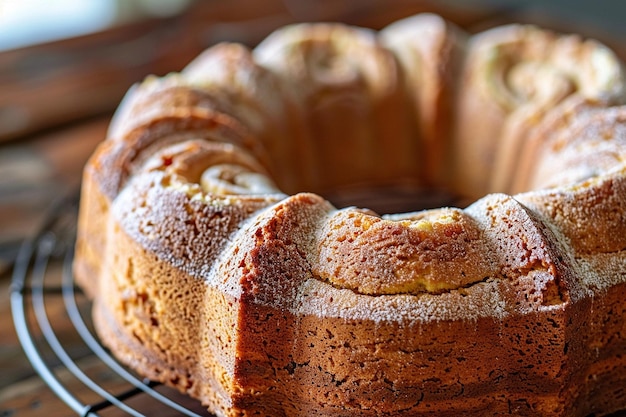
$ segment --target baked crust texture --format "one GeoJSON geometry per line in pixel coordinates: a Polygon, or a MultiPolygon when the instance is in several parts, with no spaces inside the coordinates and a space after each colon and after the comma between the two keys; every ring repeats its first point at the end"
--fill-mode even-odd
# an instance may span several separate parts
{"type": "Polygon", "coordinates": [[[339,24],[300,24],[279,29],[253,50],[226,42],[208,49],[179,74],[150,78],[130,89],[111,123],[108,138],[98,148],[84,170],[74,271],[78,283],[93,300],[94,321],[100,338],[120,360],[148,378],[163,382],[198,399],[218,416],[477,416],[492,415],[573,416],[602,415],[626,408],[626,118],[624,72],[614,52],[596,42],[524,25],[510,25],[471,36],[438,16],[425,14],[399,21],[378,32],[339,24]],[[424,191],[444,188],[471,203],[463,208],[449,207],[382,215],[363,207],[338,208],[322,196],[353,187],[389,187],[396,184],[424,191]]]}

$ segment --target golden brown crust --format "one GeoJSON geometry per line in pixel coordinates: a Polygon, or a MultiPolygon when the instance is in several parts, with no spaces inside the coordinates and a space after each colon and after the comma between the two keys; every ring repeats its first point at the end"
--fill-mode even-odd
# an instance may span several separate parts
{"type": "Polygon", "coordinates": [[[518,155],[517,170],[511,179],[510,186],[506,191],[513,194],[538,188],[532,185],[533,178],[537,177],[535,170],[538,162],[542,160],[546,154],[551,153],[552,143],[556,142],[559,136],[567,136],[573,134],[573,126],[583,123],[588,118],[595,114],[607,111],[607,106],[594,100],[589,100],[582,97],[573,96],[566,99],[559,108],[547,114],[528,134],[518,155]]]}
{"type": "Polygon", "coordinates": [[[233,346],[236,337],[237,307],[233,300],[206,284],[202,278],[185,272],[168,260],[164,260],[128,234],[117,224],[110,238],[116,242],[107,252],[103,273],[107,278],[100,281],[97,297],[94,304],[94,321],[101,340],[125,363],[145,376],[172,386],[187,394],[199,399],[214,412],[226,415],[231,407],[232,373],[235,361],[233,346]],[[213,322],[214,326],[203,326],[207,322],[213,322]]]}
{"type": "Polygon", "coordinates": [[[416,158],[420,151],[418,141],[412,140],[411,117],[408,110],[401,71],[392,53],[385,49],[374,31],[337,24],[302,24],[285,27],[271,35],[254,49],[255,60],[279,76],[294,103],[306,128],[292,139],[307,144],[310,152],[302,161],[311,159],[318,168],[316,183],[307,191],[328,192],[334,188],[357,183],[386,183],[393,180],[404,179],[419,181],[420,168],[416,158]],[[391,151],[398,148],[407,150],[402,155],[391,151]]]}
{"type": "Polygon", "coordinates": [[[543,142],[543,154],[535,156],[535,163],[530,172],[527,189],[544,189],[580,183],[597,177],[605,173],[618,170],[626,165],[626,108],[622,107],[591,111],[575,118],[564,128],[555,131],[550,139],[543,142]]]}
{"type": "Polygon", "coordinates": [[[85,170],[75,265],[77,281],[94,300],[94,320],[100,337],[129,367],[200,399],[219,416],[533,415],[552,416],[603,414],[625,407],[623,387],[626,382],[625,327],[626,227],[625,108],[606,108],[623,99],[624,82],[620,63],[601,45],[524,26],[505,27],[472,38],[461,84],[448,83],[461,59],[464,35],[439,18],[431,15],[412,18],[384,30],[381,39],[372,31],[338,25],[297,25],[278,31],[253,51],[228,43],[209,49],[180,74],[146,81],[129,92],[111,125],[110,137],[98,148],[85,170]],[[282,194],[282,186],[338,191],[362,181],[381,187],[393,178],[422,185],[444,181],[439,173],[424,175],[421,164],[440,164],[444,153],[471,158],[458,165],[452,184],[466,195],[478,195],[491,187],[512,190],[542,189],[515,195],[489,194],[464,209],[448,208],[382,216],[366,209],[337,209],[317,194],[282,194]],[[489,183],[485,174],[495,166],[502,177],[489,183]],[[455,142],[447,142],[449,120],[456,127],[455,142]],[[543,75],[530,84],[528,75],[539,69],[543,75]],[[512,178],[518,166],[526,171],[512,178]],[[531,145],[521,152],[522,139],[531,145]]]}
{"type": "Polygon", "coordinates": [[[517,168],[517,159],[529,132],[551,113],[560,111],[561,103],[572,95],[610,105],[623,103],[626,98],[626,87],[622,64],[612,51],[592,40],[584,40],[575,35],[562,36],[553,32],[526,25],[511,25],[493,29],[474,36],[469,43],[462,81],[459,91],[455,137],[453,148],[457,192],[472,190],[474,197],[490,192],[505,192],[517,168]]]}
{"type": "Polygon", "coordinates": [[[418,294],[422,292],[436,293],[461,288],[496,276],[495,264],[482,232],[473,219],[458,209],[452,209],[423,212],[404,219],[392,221],[354,210],[348,209],[336,212],[320,230],[319,246],[314,252],[318,257],[313,265],[313,273],[333,285],[342,288],[347,288],[362,294],[418,294]]]}
{"type": "Polygon", "coordinates": [[[423,159],[423,175],[430,186],[450,186],[450,170],[446,168],[448,163],[447,156],[451,138],[453,123],[454,103],[467,41],[470,36],[459,28],[437,15],[425,13],[400,20],[384,28],[380,33],[382,43],[394,53],[404,73],[405,89],[415,114],[413,118],[417,124],[417,130],[423,143],[423,152],[429,156],[423,159]]]}
{"type": "Polygon", "coordinates": [[[230,110],[230,114],[248,128],[267,151],[270,164],[268,168],[282,190],[292,194],[301,189],[309,189],[313,184],[313,178],[317,176],[313,162],[306,156],[312,153],[311,144],[296,139],[302,136],[301,132],[304,128],[301,116],[295,109],[296,105],[290,101],[290,97],[279,77],[255,61],[250,50],[243,45],[231,43],[222,43],[208,49],[191,62],[181,73],[188,85],[222,96],[230,110]]]}
{"type": "Polygon", "coordinates": [[[593,253],[614,253],[619,254],[626,249],[626,183],[624,176],[626,169],[622,168],[615,171],[567,188],[561,187],[555,189],[523,194],[518,198],[535,211],[547,217],[568,240],[572,252],[577,255],[593,253]],[[598,221],[593,219],[603,219],[598,221]]]}
{"type": "Polygon", "coordinates": [[[90,298],[94,298],[98,292],[98,284],[102,275],[102,255],[106,250],[106,238],[109,220],[109,213],[111,202],[110,198],[102,193],[99,182],[94,177],[92,161],[83,172],[80,206],[77,229],[77,238],[75,250],[75,258],[73,264],[73,269],[76,281],[90,298]]]}

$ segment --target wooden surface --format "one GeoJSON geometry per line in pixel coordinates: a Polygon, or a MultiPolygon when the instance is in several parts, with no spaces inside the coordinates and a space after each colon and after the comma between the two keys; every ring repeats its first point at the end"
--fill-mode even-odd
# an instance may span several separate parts
{"type": "MultiPolygon", "coordinates": [[[[54,201],[78,187],[82,168],[89,155],[104,136],[109,117],[103,117],[42,135],[27,141],[13,143],[3,146],[0,152],[0,218],[2,222],[0,239],[7,254],[15,254],[8,248],[15,248],[24,237],[31,235],[39,228],[50,206],[54,201]]],[[[0,267],[0,331],[0,416],[36,416],[45,411],[49,417],[73,415],[71,410],[49,390],[43,380],[36,374],[23,352],[14,329],[10,308],[10,270],[6,258],[0,267]]],[[[56,306],[50,311],[52,316],[60,316],[62,307],[56,306]]],[[[58,267],[52,267],[52,274],[59,276],[58,267]]],[[[71,326],[68,320],[66,327],[71,326]]]]}
{"type": "MultiPolygon", "coordinates": [[[[14,330],[9,301],[10,266],[20,242],[39,228],[50,207],[55,201],[79,187],[82,167],[97,144],[104,138],[111,112],[126,88],[149,72],[161,73],[180,67],[190,55],[218,40],[236,40],[252,44],[277,26],[299,20],[341,20],[365,26],[379,27],[404,15],[424,11],[442,11],[433,6],[436,2],[402,0],[394,2],[395,7],[379,7],[387,2],[373,1],[367,2],[371,9],[358,13],[349,1],[323,1],[328,4],[324,13],[306,8],[303,3],[294,10],[286,10],[284,6],[295,2],[258,2],[251,0],[235,0],[228,2],[207,2],[218,8],[194,10],[194,23],[175,21],[182,32],[163,32],[163,28],[153,23],[53,45],[46,49],[37,48],[0,55],[0,109],[24,108],[33,114],[32,125],[24,126],[15,124],[13,130],[0,128],[0,179],[0,323],[0,417],[69,416],[74,414],[47,386],[35,372],[23,353],[14,330]],[[81,62],[81,58],[93,56],[89,48],[94,45],[107,46],[113,55],[127,52],[117,46],[126,44],[123,39],[138,39],[148,32],[167,41],[159,43],[161,55],[152,60],[147,59],[132,67],[99,65],[101,61],[81,62]],[[36,84],[22,73],[15,71],[14,62],[27,62],[35,53],[56,51],[74,60],[63,61],[54,73],[47,73],[50,68],[38,68],[35,74],[48,74],[52,82],[36,84]],[[182,48],[177,49],[172,39],[194,32],[193,39],[186,38],[182,48]],[[249,31],[240,31],[242,21],[249,31]]],[[[479,29],[516,20],[548,22],[550,17],[520,14],[516,11],[488,11],[456,12],[448,10],[442,14],[468,28],[479,29]]],[[[76,347],[74,353],[80,366],[113,391],[121,388],[123,383],[80,347],[76,347]]],[[[64,320],[63,306],[53,301],[49,312],[59,326],[59,332],[67,337],[69,349],[81,344],[72,334],[71,322],[64,320]]],[[[88,403],[93,395],[65,371],[61,371],[58,377],[88,403]]],[[[624,45],[608,37],[601,39],[619,49],[624,45]]],[[[59,265],[53,264],[50,272],[57,280],[60,274],[59,265]]],[[[568,21],[553,21],[561,29],[568,30],[568,21]]],[[[148,408],[146,413],[153,416],[158,410],[148,408]]],[[[100,415],[122,415],[111,412],[100,415]]]]}
{"type": "MultiPolygon", "coordinates": [[[[112,112],[127,89],[150,73],[161,75],[179,69],[204,48],[218,41],[237,41],[253,45],[278,26],[302,20],[332,20],[376,28],[407,15],[425,11],[438,12],[466,27],[493,18],[495,10],[476,10],[462,13],[440,7],[435,0],[375,0],[363,2],[364,8],[349,0],[322,1],[323,7],[313,8],[305,2],[275,0],[260,2],[253,0],[234,0],[227,2],[201,2],[182,15],[168,20],[156,20],[121,26],[98,33],[8,52],[0,53],[0,316],[0,417],[59,416],[73,415],[72,410],[52,392],[36,373],[24,354],[15,332],[10,309],[10,293],[11,265],[20,243],[39,229],[52,204],[79,187],[82,168],[95,147],[104,137],[112,112]]],[[[62,305],[54,303],[49,311],[51,318],[60,324],[59,333],[70,338],[63,341],[78,357],[77,362],[100,383],[115,392],[122,384],[112,373],[78,347],[80,343],[72,333],[71,323],[65,319],[62,305]]],[[[90,391],[62,369],[57,377],[87,403],[92,400],[90,391]]],[[[147,415],[173,415],[162,409],[151,409],[149,400],[144,411],[147,415]]],[[[58,265],[52,265],[51,274],[59,274],[58,265]]],[[[120,415],[124,413],[104,412],[100,415],[120,415]]]]}
{"type": "Polygon", "coordinates": [[[437,12],[467,28],[479,22],[490,21],[499,11],[475,8],[461,13],[452,8],[440,6],[436,0],[369,0],[365,2],[355,2],[351,0],[329,0],[310,2],[275,0],[196,1],[187,11],[169,18],[142,20],[121,23],[99,32],[0,53],[0,141],[20,138],[44,128],[54,127],[78,119],[107,113],[114,108],[130,85],[142,80],[147,74],[163,75],[180,69],[205,48],[220,41],[240,42],[251,46],[257,43],[277,27],[304,20],[333,20],[377,28],[404,16],[421,12],[437,12]]]}
{"type": "MultiPolygon", "coordinates": [[[[22,141],[8,144],[0,148],[0,214],[2,221],[0,235],[5,250],[38,231],[54,203],[75,193],[79,186],[82,168],[98,143],[104,139],[110,116],[104,116],[72,125],[22,141]]],[[[17,336],[11,315],[10,296],[11,269],[6,261],[0,272],[0,391],[0,417],[22,417],[41,416],[44,412],[49,417],[76,415],[48,386],[36,372],[24,353],[17,336]]],[[[82,340],[68,316],[67,309],[60,294],[46,291],[46,313],[56,335],[77,366],[97,384],[115,395],[125,392],[130,388],[129,384],[94,356],[91,350],[82,340]]],[[[48,347],[32,313],[32,307],[27,307],[28,319],[35,342],[60,382],[84,404],[92,404],[101,401],[101,397],[97,395],[63,366],[48,347]]],[[[173,416],[178,415],[144,394],[128,400],[129,405],[136,407],[145,415],[173,416]]],[[[46,271],[45,288],[61,288],[63,252],[51,257],[46,271]]],[[[197,402],[164,387],[158,389],[200,414],[205,410],[197,402]]],[[[89,301],[79,293],[77,300],[87,323],[89,320],[89,301]]],[[[97,414],[104,416],[123,416],[127,414],[112,406],[97,414]]],[[[33,306],[26,291],[25,305],[33,306]]]]}

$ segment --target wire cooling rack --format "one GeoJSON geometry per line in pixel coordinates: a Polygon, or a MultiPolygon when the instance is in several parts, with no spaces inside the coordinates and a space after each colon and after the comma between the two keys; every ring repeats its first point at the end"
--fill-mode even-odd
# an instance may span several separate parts
{"type": "Polygon", "coordinates": [[[23,244],[15,262],[11,290],[11,307],[17,335],[29,360],[36,371],[53,391],[72,409],[80,416],[116,416],[120,415],[143,416],[205,416],[209,415],[199,403],[161,384],[141,378],[120,364],[99,342],[93,331],[90,311],[91,303],[74,283],[71,266],[73,258],[77,215],[77,196],[72,196],[53,208],[48,220],[35,237],[23,244]]]}
{"type": "MultiPolygon", "coordinates": [[[[24,243],[20,250],[15,263],[11,289],[11,307],[17,335],[29,360],[34,368],[56,395],[80,416],[203,416],[212,416],[198,402],[159,383],[142,378],[122,365],[101,345],[94,332],[91,320],[91,303],[74,282],[72,267],[76,229],[78,195],[65,200],[53,207],[48,220],[36,236],[24,243]]],[[[626,416],[626,410],[610,415],[614,417],[626,416]]]]}

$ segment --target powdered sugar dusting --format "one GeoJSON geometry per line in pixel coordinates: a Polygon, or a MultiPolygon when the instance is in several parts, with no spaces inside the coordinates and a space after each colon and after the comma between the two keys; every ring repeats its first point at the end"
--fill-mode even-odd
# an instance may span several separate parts
{"type": "Polygon", "coordinates": [[[390,323],[395,322],[404,323],[458,320],[473,321],[483,317],[502,319],[511,313],[500,283],[493,281],[476,284],[468,290],[456,291],[435,295],[428,294],[414,295],[392,295],[370,296],[356,293],[347,289],[339,289],[315,279],[309,279],[302,284],[293,310],[294,314],[312,315],[318,317],[337,317],[348,320],[370,320],[382,323],[390,323]]]}

